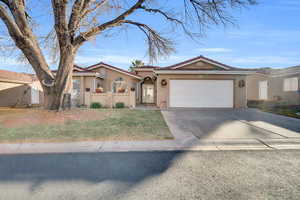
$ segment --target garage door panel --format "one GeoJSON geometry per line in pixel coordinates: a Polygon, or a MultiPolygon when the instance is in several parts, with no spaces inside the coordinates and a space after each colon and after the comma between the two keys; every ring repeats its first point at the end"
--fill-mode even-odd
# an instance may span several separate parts
{"type": "Polygon", "coordinates": [[[203,107],[210,108],[208,107],[214,108],[218,107],[231,108],[233,107],[233,80],[170,80],[170,107],[203,107]]]}

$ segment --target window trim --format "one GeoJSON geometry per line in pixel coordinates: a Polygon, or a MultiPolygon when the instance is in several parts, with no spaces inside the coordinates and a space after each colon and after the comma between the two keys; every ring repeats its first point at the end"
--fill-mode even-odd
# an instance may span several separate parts
{"type": "Polygon", "coordinates": [[[289,78],[284,78],[283,83],[283,91],[286,92],[294,92],[299,90],[299,78],[297,77],[287,77],[289,78]],[[295,84],[296,84],[296,86],[292,85],[295,84]]]}

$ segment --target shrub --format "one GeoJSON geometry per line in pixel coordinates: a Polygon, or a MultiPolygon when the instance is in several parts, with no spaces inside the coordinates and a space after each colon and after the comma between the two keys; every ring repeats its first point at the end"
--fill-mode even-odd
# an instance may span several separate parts
{"type": "Polygon", "coordinates": [[[117,102],[115,106],[117,108],[124,108],[125,106],[126,105],[122,102],[117,102]]]}
{"type": "Polygon", "coordinates": [[[97,109],[102,108],[102,107],[101,103],[97,102],[92,102],[90,106],[90,108],[97,109]]]}

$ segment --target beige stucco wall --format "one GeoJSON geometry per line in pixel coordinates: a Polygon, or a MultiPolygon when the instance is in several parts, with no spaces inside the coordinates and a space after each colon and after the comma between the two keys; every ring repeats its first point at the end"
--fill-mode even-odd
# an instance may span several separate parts
{"type": "Polygon", "coordinates": [[[300,85],[300,75],[279,76],[277,77],[266,76],[261,74],[253,74],[255,75],[248,76],[247,79],[247,100],[259,100],[259,82],[262,81],[268,81],[268,99],[269,101],[276,100],[278,96],[281,98],[281,101],[287,104],[295,105],[299,105],[300,103],[300,94],[296,91],[284,91],[283,86],[284,88],[284,79],[287,78],[294,77],[298,77],[298,88],[300,85]]]}
{"type": "Polygon", "coordinates": [[[120,77],[126,82],[128,89],[129,89],[134,86],[136,86],[134,85],[140,81],[140,80],[131,76],[127,75],[123,73],[118,72],[114,70],[109,69],[102,67],[92,70],[100,73],[103,70],[101,69],[105,70],[105,77],[103,82],[101,83],[103,88],[105,92],[110,91],[112,91],[112,85],[115,80],[120,77]]]}
{"type": "MultiPolygon", "coordinates": [[[[101,69],[105,69],[105,75],[104,79],[97,78],[96,81],[96,86],[98,82],[102,88],[103,88],[105,93],[110,92],[112,91],[112,87],[113,83],[117,78],[122,77],[123,79],[126,83],[127,87],[127,91],[137,83],[141,80],[138,79],[130,76],[116,71],[102,67],[94,70],[93,71],[101,73],[101,69]]],[[[85,94],[87,88],[89,88],[91,92],[93,92],[94,86],[94,81],[95,77],[91,76],[73,76],[74,81],[75,80],[80,80],[80,104],[84,104],[88,105],[85,94]]]]}
{"type": "Polygon", "coordinates": [[[281,98],[281,101],[287,104],[294,105],[300,105],[300,93],[299,95],[298,91],[284,91],[284,80],[285,78],[298,77],[298,90],[300,90],[299,85],[300,87],[300,76],[299,74],[297,75],[291,75],[282,77],[271,77],[267,80],[269,81],[268,88],[268,99],[273,100],[278,96],[281,98]]]}
{"type": "Polygon", "coordinates": [[[247,100],[259,100],[259,82],[262,81],[268,80],[267,76],[262,74],[257,74],[259,73],[247,76],[246,80],[247,92],[247,100]]]}
{"type": "Polygon", "coordinates": [[[179,79],[202,80],[234,80],[234,108],[246,108],[247,106],[246,93],[246,87],[239,88],[238,84],[240,80],[242,80],[246,81],[246,76],[240,75],[164,75],[160,74],[158,76],[156,84],[157,84],[157,106],[161,108],[168,108],[169,106],[169,88],[170,86],[169,81],[173,79],[179,79]],[[160,81],[164,79],[168,82],[166,86],[162,86],[160,81]]]}
{"type": "Polygon", "coordinates": [[[209,70],[214,70],[223,69],[221,68],[216,66],[208,63],[199,61],[200,62],[198,62],[191,64],[181,67],[179,68],[182,69],[189,70],[189,69],[193,70],[194,69],[209,70]]]}
{"type": "Polygon", "coordinates": [[[101,104],[102,106],[107,108],[111,108],[115,107],[115,104],[119,102],[121,102],[125,104],[125,108],[126,107],[134,108],[136,106],[135,93],[134,91],[130,91],[126,93],[112,93],[110,92],[106,93],[102,93],[96,94],[98,93],[85,92],[85,102],[88,107],[90,107],[91,103],[92,103],[96,102],[101,104]]]}
{"type": "Polygon", "coordinates": [[[138,75],[144,78],[148,76],[149,77],[153,77],[154,76],[154,72],[152,71],[136,71],[137,75],[138,75]]]}
{"type": "Polygon", "coordinates": [[[20,105],[25,105],[30,104],[31,99],[30,90],[30,88],[24,96],[24,93],[29,86],[25,84],[14,83],[4,82],[0,82],[0,106],[14,106],[20,98],[23,101],[20,101],[20,105]]]}

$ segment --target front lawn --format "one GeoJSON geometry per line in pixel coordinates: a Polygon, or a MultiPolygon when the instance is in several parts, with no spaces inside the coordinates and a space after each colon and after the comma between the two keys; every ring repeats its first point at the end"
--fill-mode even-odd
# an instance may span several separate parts
{"type": "Polygon", "coordinates": [[[275,114],[284,115],[289,117],[298,118],[300,119],[300,115],[296,114],[300,112],[300,110],[288,108],[262,108],[261,110],[266,112],[270,112],[275,114]]]}
{"type": "Polygon", "coordinates": [[[296,114],[299,113],[300,113],[300,106],[294,105],[282,105],[282,104],[271,101],[248,101],[248,107],[251,108],[257,108],[265,112],[268,112],[276,114],[288,116],[288,117],[299,118],[300,120],[300,115],[296,114]]]}
{"type": "Polygon", "coordinates": [[[160,111],[119,109],[102,109],[96,110],[80,109],[57,113],[43,110],[33,109],[0,109],[0,142],[52,142],[75,141],[102,140],[100,141],[115,140],[154,140],[173,139],[173,138],[164,120],[160,111]]]}

